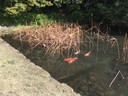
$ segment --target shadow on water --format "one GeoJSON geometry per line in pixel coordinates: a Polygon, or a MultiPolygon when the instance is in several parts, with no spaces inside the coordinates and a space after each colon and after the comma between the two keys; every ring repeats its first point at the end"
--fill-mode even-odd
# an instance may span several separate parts
{"type": "MultiPolygon", "coordinates": [[[[128,66],[127,64],[123,64],[117,60],[118,58],[117,48],[110,48],[105,46],[107,45],[99,45],[99,51],[93,50],[90,56],[89,57],[85,57],[83,56],[84,52],[84,50],[82,51],[80,55],[77,56],[78,58],[79,59],[72,64],[70,64],[70,65],[63,61],[64,57],[60,56],[61,55],[56,55],[53,57],[48,56],[44,55],[44,51],[39,47],[35,49],[31,50],[29,46],[27,44],[23,43],[22,44],[18,41],[12,40],[11,37],[7,36],[3,37],[4,41],[5,40],[22,53],[33,62],[44,69],[48,71],[51,75],[53,77],[59,81],[62,82],[66,83],[70,86],[77,92],[81,94],[83,96],[128,96],[128,76],[127,78],[128,72],[128,66]],[[125,78],[124,80],[119,73],[119,75],[118,75],[110,87],[109,86],[112,81],[116,75],[119,70],[123,75],[125,78]]],[[[122,40],[120,43],[122,43],[123,39],[122,40]]]]}

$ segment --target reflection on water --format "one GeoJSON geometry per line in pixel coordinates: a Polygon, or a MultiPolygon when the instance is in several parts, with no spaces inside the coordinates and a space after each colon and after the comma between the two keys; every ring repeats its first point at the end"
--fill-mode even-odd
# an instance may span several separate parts
{"type": "MultiPolygon", "coordinates": [[[[128,64],[123,64],[117,60],[119,56],[118,57],[117,47],[110,48],[110,46],[101,42],[102,44],[101,43],[98,47],[98,53],[97,51],[94,47],[94,49],[89,57],[84,57],[83,55],[85,52],[85,50],[88,51],[90,50],[87,48],[83,48],[83,52],[82,50],[81,54],[77,55],[78,59],[72,64],[70,64],[70,65],[63,61],[64,57],[57,55],[53,56],[55,57],[51,57],[44,55],[44,54],[43,50],[39,48],[31,50],[27,44],[22,44],[16,41],[10,41],[10,38],[8,37],[4,37],[9,43],[29,58],[36,64],[40,66],[44,69],[48,71],[53,77],[57,79],[61,82],[65,82],[66,83],[70,86],[77,92],[81,94],[83,96],[128,96],[128,76],[127,78],[128,72],[128,64]],[[125,79],[122,79],[121,75],[118,75],[117,77],[112,84],[110,88],[109,87],[109,86],[113,79],[116,75],[119,70],[120,70],[123,75],[124,75],[125,79]]],[[[120,44],[122,44],[123,39],[121,37],[120,44]]]]}
{"type": "Polygon", "coordinates": [[[68,79],[68,81],[65,80],[64,82],[65,82],[69,85],[75,89],[75,91],[79,92],[83,95],[81,96],[128,96],[128,92],[127,86],[128,88],[127,77],[127,65],[123,65],[119,63],[115,60],[116,55],[108,54],[101,54],[103,53],[99,54],[97,59],[98,59],[96,63],[94,59],[94,61],[95,65],[91,66],[91,67],[84,71],[81,71],[80,73],[73,77],[73,79],[68,79]],[[109,84],[110,84],[112,80],[115,76],[119,69],[125,77],[125,79],[121,79],[123,78],[119,75],[115,80],[111,86],[111,88],[109,88],[109,84]]]}

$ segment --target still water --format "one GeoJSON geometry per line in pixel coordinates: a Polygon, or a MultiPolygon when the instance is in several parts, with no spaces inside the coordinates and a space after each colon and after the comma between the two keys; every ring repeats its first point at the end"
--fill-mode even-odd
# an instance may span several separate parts
{"type": "MultiPolygon", "coordinates": [[[[89,57],[84,57],[83,54],[89,51],[90,51],[90,48],[82,48],[81,54],[75,55],[78,59],[76,61],[71,64],[68,64],[62,60],[67,57],[58,55],[52,56],[50,56],[44,55],[44,53],[42,49],[40,47],[32,50],[30,48],[27,44],[23,43],[22,44],[18,41],[12,40],[10,37],[6,36],[2,38],[4,39],[14,47],[17,49],[37,65],[48,71],[51,75],[53,77],[59,81],[62,82],[66,83],[70,86],[77,92],[81,94],[83,96],[128,96],[128,64],[126,63],[124,64],[118,60],[119,56],[118,49],[117,47],[112,47],[107,44],[108,43],[102,43],[104,42],[99,43],[98,48],[97,46],[92,49],[94,50],[91,49],[91,53],[89,57]],[[116,73],[121,72],[118,74],[116,73]]],[[[123,38],[125,37],[118,37],[118,39],[120,47],[120,55],[122,51],[123,38]]]]}

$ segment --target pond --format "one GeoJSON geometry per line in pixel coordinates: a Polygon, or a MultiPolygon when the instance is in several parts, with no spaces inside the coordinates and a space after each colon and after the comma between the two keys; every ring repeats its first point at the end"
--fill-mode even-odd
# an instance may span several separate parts
{"type": "MultiPolygon", "coordinates": [[[[66,58],[65,56],[61,56],[56,54],[54,56],[50,56],[44,55],[44,51],[40,48],[42,47],[38,47],[34,49],[30,49],[29,45],[25,43],[22,43],[18,41],[12,39],[11,36],[4,36],[3,39],[8,42],[8,43],[17,49],[33,62],[37,65],[48,71],[51,75],[53,77],[59,81],[67,84],[72,87],[75,91],[81,94],[81,96],[128,96],[128,63],[124,64],[118,60],[119,55],[118,51],[122,52],[120,49],[119,51],[117,47],[112,47],[103,42],[99,43],[98,48],[97,50],[97,46],[92,50],[90,56],[86,57],[83,56],[83,54],[91,50],[89,49],[91,48],[82,48],[82,50],[80,54],[76,55],[76,56],[78,59],[74,62],[72,64],[68,64],[62,59],[66,58]]],[[[122,47],[124,37],[123,36],[121,37],[117,36],[120,46],[121,49],[122,47]]]]}

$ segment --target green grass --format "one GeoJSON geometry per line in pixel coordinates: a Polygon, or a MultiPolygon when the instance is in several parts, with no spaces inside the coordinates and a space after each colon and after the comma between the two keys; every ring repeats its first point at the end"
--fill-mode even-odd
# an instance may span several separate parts
{"type": "Polygon", "coordinates": [[[54,23],[55,22],[63,21],[60,13],[51,13],[47,14],[41,13],[25,13],[15,16],[5,15],[4,13],[0,13],[0,25],[6,26],[4,25],[9,26],[32,26],[41,25],[41,26],[54,23]]]}
{"type": "Polygon", "coordinates": [[[18,26],[16,27],[23,26],[42,26],[51,24],[57,22],[67,22],[74,23],[78,23],[78,22],[82,24],[82,23],[86,23],[86,21],[88,21],[86,17],[88,16],[84,15],[86,14],[81,11],[72,12],[71,14],[64,14],[60,12],[56,12],[52,11],[54,12],[38,13],[33,12],[31,13],[24,13],[14,16],[9,15],[2,13],[0,13],[0,25],[7,26],[18,26]]]}

